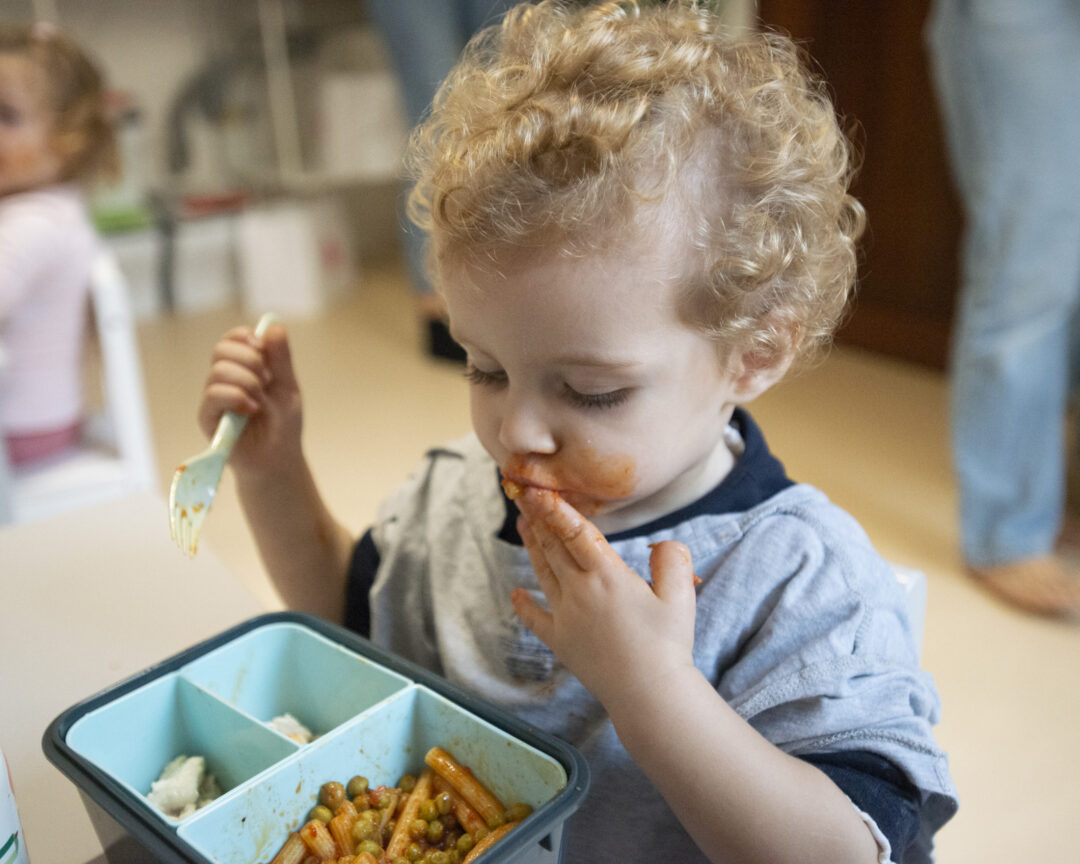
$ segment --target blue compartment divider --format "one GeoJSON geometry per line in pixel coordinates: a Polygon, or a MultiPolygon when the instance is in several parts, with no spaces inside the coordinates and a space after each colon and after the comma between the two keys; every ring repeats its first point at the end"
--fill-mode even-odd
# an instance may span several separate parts
{"type": "Polygon", "coordinates": [[[67,745],[119,781],[158,818],[173,821],[144,799],[168,762],[180,755],[204,755],[209,772],[214,774],[223,790],[231,789],[292,754],[298,746],[229,706],[225,702],[174,673],[163,677],[81,717],[67,734],[67,745]]]}
{"type": "Polygon", "coordinates": [[[181,674],[258,720],[267,723],[277,716],[290,713],[317,735],[327,732],[407,686],[409,679],[378,666],[356,653],[306,628],[289,622],[259,628],[183,667],[181,674]]]}

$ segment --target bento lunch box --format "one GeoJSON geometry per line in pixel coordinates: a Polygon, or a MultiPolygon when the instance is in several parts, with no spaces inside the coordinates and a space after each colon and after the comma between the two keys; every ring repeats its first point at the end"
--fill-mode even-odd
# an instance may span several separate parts
{"type": "Polygon", "coordinates": [[[522,802],[533,806],[533,813],[477,861],[553,864],[562,860],[563,823],[582,803],[589,784],[588,766],[577,749],[456,688],[441,677],[379,649],[361,636],[310,614],[283,612],[260,615],[179,653],[67,709],[50,724],[42,739],[46,758],[76,784],[110,862],[194,862],[198,864],[266,864],[292,831],[301,827],[323,783],[361,774],[375,784],[394,784],[402,774],[418,772],[430,747],[441,746],[469,768],[505,803],[522,802]],[[168,817],[146,797],[166,764],[179,755],[202,755],[224,794],[182,820],[168,817]],[[271,719],[290,712],[318,737],[303,745],[272,728],[271,719]]]}

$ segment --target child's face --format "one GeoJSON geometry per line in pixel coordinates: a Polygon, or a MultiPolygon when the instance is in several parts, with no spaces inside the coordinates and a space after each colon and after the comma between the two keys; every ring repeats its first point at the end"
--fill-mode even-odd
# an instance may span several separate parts
{"type": "Polygon", "coordinates": [[[468,351],[473,426],[481,442],[498,463],[505,478],[519,484],[555,489],[606,533],[636,527],[694,501],[720,481],[733,462],[721,435],[741,394],[739,385],[721,363],[715,344],[678,320],[673,276],[677,259],[662,240],[640,246],[642,253],[625,250],[606,256],[573,259],[554,255],[499,268],[499,275],[474,269],[443,281],[453,334],[468,351]]]}
{"type": "Polygon", "coordinates": [[[0,52],[0,196],[36,188],[56,182],[60,176],[63,164],[53,140],[53,118],[47,107],[45,84],[37,67],[31,59],[20,55],[0,52]]]}

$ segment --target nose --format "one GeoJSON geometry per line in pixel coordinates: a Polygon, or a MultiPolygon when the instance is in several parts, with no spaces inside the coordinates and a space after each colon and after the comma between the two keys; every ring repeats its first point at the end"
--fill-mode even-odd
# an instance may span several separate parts
{"type": "Polygon", "coordinates": [[[525,394],[517,394],[512,392],[507,394],[499,427],[499,442],[511,453],[532,453],[551,454],[557,450],[557,438],[540,400],[525,394]]]}

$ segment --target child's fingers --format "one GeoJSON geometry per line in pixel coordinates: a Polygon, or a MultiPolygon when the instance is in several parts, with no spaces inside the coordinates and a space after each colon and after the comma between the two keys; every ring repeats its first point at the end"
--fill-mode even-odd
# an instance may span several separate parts
{"type": "Polygon", "coordinates": [[[246,325],[238,325],[228,330],[221,339],[225,340],[246,343],[258,350],[262,349],[262,341],[254,334],[254,329],[246,325]]]}
{"type": "Polygon", "coordinates": [[[203,395],[197,414],[198,425],[207,437],[211,438],[224,412],[231,411],[246,416],[257,413],[262,407],[261,403],[251,396],[243,389],[224,383],[210,383],[204,388],[203,395]]]}
{"type": "Polygon", "coordinates": [[[552,569],[527,519],[523,516],[519,516],[517,520],[517,527],[523,541],[541,589],[550,602],[557,603],[561,597],[561,588],[557,576],[552,569]]]}
{"type": "Polygon", "coordinates": [[[529,528],[535,540],[535,544],[539,549],[550,568],[557,576],[562,577],[580,574],[582,570],[562,539],[553,532],[544,520],[529,520],[529,528]]]}
{"type": "Polygon", "coordinates": [[[269,383],[270,373],[262,350],[242,341],[223,339],[216,344],[211,356],[211,369],[222,364],[229,364],[239,366],[249,370],[260,379],[262,383],[269,383]]]}
{"type": "Polygon", "coordinates": [[[268,328],[262,339],[264,354],[271,378],[275,385],[288,390],[298,389],[295,373],[291,358],[291,352],[285,328],[278,323],[268,328]]]}
{"type": "Polygon", "coordinates": [[[524,625],[540,639],[550,649],[554,626],[554,620],[552,614],[539,606],[525,589],[519,588],[511,592],[511,599],[515,612],[524,625]]]}
{"type": "MultiPolygon", "coordinates": [[[[544,493],[538,496],[538,517],[559,541],[577,566],[583,570],[593,570],[609,559],[610,547],[602,533],[559,495],[554,493],[544,493]]],[[[528,497],[533,490],[528,490],[524,497],[528,497]]]]}
{"type": "Polygon", "coordinates": [[[687,602],[694,603],[696,577],[693,571],[693,564],[691,554],[687,546],[677,541],[663,541],[652,545],[650,557],[650,567],[654,593],[664,602],[687,602]]]}
{"type": "Polygon", "coordinates": [[[226,359],[219,359],[213,363],[208,374],[206,382],[207,386],[224,385],[242,390],[253,399],[258,401],[261,397],[265,382],[261,366],[257,370],[245,365],[226,359]]]}

